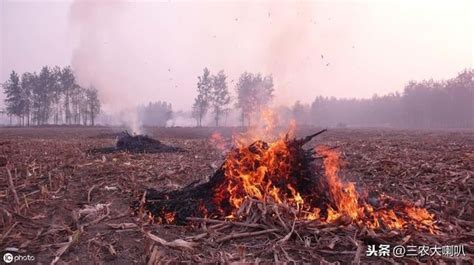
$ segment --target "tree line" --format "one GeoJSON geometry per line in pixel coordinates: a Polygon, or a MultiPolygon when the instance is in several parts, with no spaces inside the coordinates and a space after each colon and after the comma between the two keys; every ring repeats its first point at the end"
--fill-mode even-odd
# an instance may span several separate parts
{"type": "Polygon", "coordinates": [[[167,121],[171,119],[173,111],[172,112],[172,107],[171,103],[168,103],[164,101],[158,101],[156,102],[150,102],[146,105],[139,106],[138,111],[139,119],[143,125],[152,126],[159,126],[163,127],[166,126],[167,121]]]}
{"type": "Polygon", "coordinates": [[[299,101],[294,104],[290,110],[293,117],[299,124],[322,126],[362,126],[382,126],[408,128],[474,128],[474,70],[466,69],[453,78],[446,80],[434,81],[436,80],[410,81],[405,87],[403,93],[392,93],[382,96],[375,95],[369,99],[340,99],[333,97],[318,97],[310,104],[303,104],[299,101]]]}
{"type": "Polygon", "coordinates": [[[44,66],[38,73],[25,72],[20,76],[14,71],[12,71],[9,78],[2,86],[5,94],[6,114],[9,115],[11,124],[12,117],[16,117],[19,125],[26,126],[30,126],[30,124],[42,125],[51,123],[56,124],[73,124],[94,125],[96,117],[100,113],[101,107],[97,89],[92,86],[85,88],[78,85],[73,71],[69,66],[62,68],[57,66],[53,67],[44,66]]]}
{"type": "MultiPolygon", "coordinates": [[[[381,96],[375,95],[370,99],[339,98],[318,96],[309,105],[296,101],[293,106],[281,106],[276,109],[280,122],[286,122],[291,119],[302,125],[329,127],[389,127],[412,128],[474,128],[474,71],[467,68],[455,77],[447,80],[435,80],[409,81],[402,93],[396,92],[381,96]]],[[[219,71],[216,75],[212,75],[208,69],[204,68],[202,75],[198,77],[197,94],[193,107],[193,116],[196,120],[198,126],[202,126],[202,121],[208,111],[212,111],[216,127],[224,116],[226,121],[230,111],[235,110],[239,112],[241,126],[251,125],[252,114],[260,112],[262,108],[270,103],[273,97],[274,88],[272,76],[263,76],[259,73],[243,72],[235,86],[236,97],[232,99],[227,83],[227,77],[223,70],[219,71]],[[234,101],[234,108],[230,105],[234,101]]]]}
{"type": "MultiPolygon", "coordinates": [[[[401,93],[396,92],[381,96],[375,95],[369,99],[339,98],[318,96],[309,105],[297,101],[291,106],[281,106],[276,109],[282,123],[294,118],[299,125],[306,125],[328,127],[367,127],[436,128],[474,128],[474,70],[466,69],[453,78],[446,80],[434,80],[410,81],[401,93]]],[[[78,85],[71,67],[60,68],[56,66],[52,68],[44,66],[39,73],[25,73],[20,76],[13,70],[8,81],[2,84],[6,97],[6,112],[11,118],[16,117],[20,125],[30,125],[30,121],[37,125],[50,123],[59,124],[89,124],[93,125],[101,107],[97,91],[94,87],[84,88],[78,85]]],[[[197,91],[192,110],[192,116],[196,121],[197,126],[202,126],[204,117],[211,112],[215,126],[226,125],[231,112],[238,114],[240,126],[250,126],[255,113],[259,113],[272,101],[274,90],[272,75],[264,76],[259,73],[243,72],[234,86],[235,97],[231,96],[226,73],[222,70],[214,74],[204,67],[202,75],[198,76],[197,91]]],[[[173,117],[171,103],[157,101],[138,107],[139,118],[143,124],[155,126],[166,126],[166,122],[173,117]]]]}
{"type": "MultiPolygon", "coordinates": [[[[216,127],[219,123],[224,115],[224,124],[227,124],[227,117],[231,109],[231,103],[232,99],[230,93],[227,83],[227,76],[223,70],[212,76],[208,68],[204,68],[202,75],[198,77],[197,90],[197,95],[194,102],[192,114],[196,121],[198,127],[202,126],[202,120],[211,109],[216,127]]],[[[251,124],[251,120],[252,114],[260,112],[264,106],[268,105],[273,97],[273,79],[271,75],[267,76],[263,76],[259,73],[255,73],[243,72],[240,77],[235,87],[237,96],[234,106],[241,111],[240,120],[242,126],[251,124]]]]}

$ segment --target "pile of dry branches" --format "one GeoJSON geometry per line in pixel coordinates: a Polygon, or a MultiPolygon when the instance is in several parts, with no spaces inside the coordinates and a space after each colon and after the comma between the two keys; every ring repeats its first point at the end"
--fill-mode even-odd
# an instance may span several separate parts
{"type": "MultiPolygon", "coordinates": [[[[418,245],[441,245],[445,236],[441,230],[435,235],[428,235],[424,232],[409,228],[402,230],[374,230],[355,223],[347,216],[340,217],[336,222],[324,223],[318,220],[310,221],[296,218],[299,210],[286,204],[277,204],[248,199],[243,204],[237,213],[237,218],[230,220],[223,220],[189,217],[187,219],[197,233],[192,235],[185,235],[181,238],[168,241],[148,231],[143,231],[147,237],[160,246],[152,245],[150,249],[149,264],[154,264],[167,261],[190,260],[197,262],[246,262],[250,261],[283,262],[327,262],[344,260],[358,262],[365,258],[365,252],[368,244],[408,245],[408,243],[418,245]]],[[[409,257],[396,259],[414,263],[417,258],[409,257]]],[[[380,257],[387,262],[396,262],[392,257],[380,257]]],[[[441,259],[441,257],[426,257],[424,261],[441,259]]],[[[467,255],[464,259],[470,259],[467,255]]]]}

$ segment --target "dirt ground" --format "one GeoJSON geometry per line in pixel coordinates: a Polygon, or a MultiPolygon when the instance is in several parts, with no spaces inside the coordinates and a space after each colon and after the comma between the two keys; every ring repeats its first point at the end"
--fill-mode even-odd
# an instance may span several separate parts
{"type": "MultiPolygon", "coordinates": [[[[171,240],[198,233],[192,226],[178,227],[170,225],[146,225],[137,217],[131,215],[129,205],[147,188],[174,189],[196,180],[206,180],[223,161],[224,153],[208,142],[214,128],[147,128],[146,133],[168,145],[183,148],[185,152],[141,154],[123,152],[106,154],[87,152],[92,149],[112,146],[120,128],[47,127],[43,128],[0,128],[0,208],[0,249],[33,255],[36,263],[48,264],[52,262],[79,264],[103,263],[124,264],[146,264],[151,254],[152,241],[140,231],[143,227],[164,239],[171,240]],[[84,209],[98,208],[102,214],[84,216],[84,209]],[[9,186],[7,167],[10,171],[18,202],[9,186]]],[[[345,180],[354,181],[359,189],[379,190],[395,197],[412,201],[434,213],[443,231],[430,241],[445,245],[464,245],[466,256],[461,258],[442,257],[446,263],[467,262],[473,257],[473,199],[474,133],[470,131],[411,131],[376,129],[333,129],[309,143],[308,148],[320,144],[338,146],[344,160],[342,174],[345,180]]],[[[208,261],[274,261],[273,257],[283,257],[283,252],[274,249],[258,254],[251,249],[244,249],[237,240],[208,250],[181,250],[168,257],[170,261],[183,261],[191,263],[208,261]],[[190,254],[202,259],[189,260],[190,254]]],[[[338,248],[336,241],[331,248],[312,247],[318,258],[300,258],[297,251],[285,253],[290,259],[303,262],[339,261],[345,263],[353,259],[355,250],[346,246],[338,248]]],[[[363,251],[361,260],[382,263],[394,262],[393,258],[369,259],[363,251]]],[[[219,129],[227,141],[237,129],[219,129]]],[[[403,235],[403,240],[396,241],[409,245],[418,236],[403,235]]],[[[314,132],[318,128],[306,128],[296,131],[301,136],[314,132]]],[[[416,262],[416,257],[405,262],[416,262]]],[[[159,246],[166,252],[167,247],[159,246]]]]}

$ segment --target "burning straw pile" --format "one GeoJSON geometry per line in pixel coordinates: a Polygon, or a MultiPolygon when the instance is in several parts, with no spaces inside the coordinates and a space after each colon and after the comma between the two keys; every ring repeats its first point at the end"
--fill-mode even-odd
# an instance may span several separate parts
{"type": "MultiPolygon", "coordinates": [[[[157,239],[155,235],[147,233],[149,237],[167,246],[191,248],[199,241],[209,244],[219,244],[230,240],[245,239],[246,245],[260,251],[258,257],[265,257],[269,260],[295,260],[296,256],[289,254],[298,251],[298,261],[324,261],[321,254],[349,255],[349,259],[359,260],[363,249],[362,241],[384,243],[396,240],[408,240],[403,231],[419,231],[425,234],[435,234],[437,229],[435,225],[434,216],[425,209],[415,206],[409,202],[394,199],[386,195],[369,192],[364,195],[356,190],[354,183],[346,183],[340,180],[338,173],[340,160],[338,152],[331,148],[323,147],[307,150],[302,147],[316,136],[324,132],[324,130],[302,139],[297,139],[287,136],[271,143],[257,141],[248,146],[240,145],[231,150],[223,164],[207,182],[199,184],[194,183],[180,190],[166,191],[147,190],[141,199],[133,204],[136,213],[148,217],[150,221],[162,224],[198,225],[204,229],[202,233],[172,242],[157,239]],[[284,253],[284,258],[275,254],[278,248],[278,253],[284,253]],[[291,239],[295,244],[282,244],[291,239]],[[344,250],[335,250],[336,244],[344,250]]],[[[237,254],[215,259],[222,261],[243,260],[237,254]]],[[[193,261],[201,261],[199,255],[193,257],[193,261]]]]}

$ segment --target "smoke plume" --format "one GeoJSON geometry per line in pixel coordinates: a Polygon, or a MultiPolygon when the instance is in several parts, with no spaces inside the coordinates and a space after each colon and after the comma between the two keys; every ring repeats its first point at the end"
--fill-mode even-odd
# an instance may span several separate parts
{"type": "Polygon", "coordinates": [[[291,5],[287,3],[275,4],[271,2],[254,4],[250,2],[244,5],[237,3],[187,3],[96,1],[76,1],[71,6],[70,21],[75,47],[72,63],[80,84],[87,85],[92,84],[97,87],[106,111],[117,112],[127,109],[127,123],[138,118],[133,110],[135,105],[149,101],[164,100],[172,103],[178,109],[189,110],[192,105],[196,87],[197,77],[205,66],[215,73],[223,68],[228,75],[229,88],[233,91],[239,75],[244,71],[261,72],[265,75],[273,74],[277,96],[277,102],[283,98],[291,79],[299,86],[307,86],[296,81],[301,79],[290,77],[290,69],[308,60],[307,52],[313,42],[308,31],[312,17],[311,7],[306,4],[291,5]]]}

